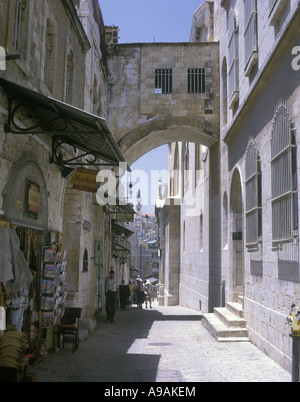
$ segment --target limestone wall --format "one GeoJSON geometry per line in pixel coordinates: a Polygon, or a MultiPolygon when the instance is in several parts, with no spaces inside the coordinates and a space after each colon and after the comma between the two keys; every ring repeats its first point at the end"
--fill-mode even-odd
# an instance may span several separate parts
{"type": "MultiPolygon", "coordinates": [[[[221,116],[227,110],[227,117],[221,129],[221,137],[225,141],[222,145],[221,164],[221,192],[223,196],[226,192],[229,201],[228,219],[222,219],[223,228],[227,226],[228,233],[222,231],[223,244],[226,235],[228,239],[228,246],[222,249],[222,277],[226,285],[226,300],[231,301],[234,297],[233,280],[234,256],[232,236],[234,229],[234,216],[231,203],[234,189],[232,185],[235,172],[239,172],[241,180],[243,217],[243,244],[241,264],[244,270],[244,308],[251,341],[286,368],[291,370],[291,357],[292,347],[289,335],[290,329],[285,322],[292,303],[299,302],[299,249],[297,240],[291,245],[283,244],[281,251],[272,249],[271,158],[270,148],[271,142],[272,126],[277,105],[284,101],[298,133],[299,121],[299,72],[292,69],[292,49],[300,43],[300,38],[297,30],[299,15],[294,19],[297,2],[276,2],[284,7],[276,22],[271,23],[273,14],[270,15],[268,5],[258,0],[258,63],[248,78],[245,74],[244,41],[244,19],[243,2],[233,1],[225,2],[227,9],[216,7],[217,22],[220,32],[220,66],[226,66],[225,59],[228,63],[228,42],[227,19],[231,9],[235,9],[238,16],[240,65],[239,70],[239,102],[234,110],[229,109],[229,102],[227,98],[227,108],[223,96],[221,104],[221,116]],[[257,251],[250,254],[245,246],[245,155],[249,141],[254,141],[259,153],[262,175],[262,242],[257,251]],[[289,270],[287,261],[296,263],[298,268],[292,272],[289,270]],[[257,261],[260,265],[260,270],[254,269],[257,261]],[[282,259],[287,263],[281,264],[282,259]]],[[[297,156],[299,159],[298,134],[297,136],[297,156]]],[[[222,68],[220,73],[222,89],[222,68]]]]}
{"type": "MultiPolygon", "coordinates": [[[[164,116],[173,116],[178,118],[187,116],[200,117],[213,124],[217,124],[219,104],[218,97],[218,45],[214,43],[176,43],[172,44],[158,43],[145,44],[116,45],[115,54],[111,54],[108,62],[110,74],[109,81],[109,117],[108,122],[111,130],[118,140],[138,127],[164,116]],[[206,90],[204,94],[187,94],[187,68],[205,68],[206,80],[206,90]],[[172,94],[161,94],[155,93],[155,69],[172,69],[172,94]]],[[[180,139],[180,132],[175,135],[180,139]]]]}

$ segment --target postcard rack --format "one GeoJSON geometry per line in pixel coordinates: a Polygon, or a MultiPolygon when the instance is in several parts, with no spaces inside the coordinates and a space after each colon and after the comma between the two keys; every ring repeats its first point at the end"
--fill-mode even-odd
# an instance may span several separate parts
{"type": "Polygon", "coordinates": [[[41,275],[40,307],[40,328],[50,328],[54,326],[58,323],[64,312],[65,307],[66,295],[66,251],[61,252],[54,246],[43,247],[43,257],[41,275]]]}

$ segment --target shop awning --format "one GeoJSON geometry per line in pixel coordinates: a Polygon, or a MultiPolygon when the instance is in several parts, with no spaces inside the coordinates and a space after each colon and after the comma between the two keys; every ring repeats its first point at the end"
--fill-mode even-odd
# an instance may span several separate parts
{"type": "Polygon", "coordinates": [[[115,222],[112,222],[112,233],[118,236],[126,238],[126,239],[130,237],[134,234],[134,232],[128,229],[123,226],[119,225],[115,222]]]}
{"type": "Polygon", "coordinates": [[[130,253],[131,249],[130,251],[130,248],[128,248],[116,242],[111,243],[113,244],[113,247],[114,251],[125,251],[126,253],[130,253]]]}
{"type": "Polygon", "coordinates": [[[126,162],[118,146],[108,128],[103,118],[92,114],[65,103],[4,79],[0,77],[0,88],[7,96],[9,105],[8,109],[8,121],[5,127],[5,131],[17,134],[48,134],[53,140],[53,153],[52,158],[54,163],[72,165],[97,164],[96,159],[104,161],[109,165],[118,166],[120,162],[126,162]],[[80,150],[85,153],[68,160],[62,160],[58,154],[58,150],[64,144],[68,144],[80,150]],[[77,160],[86,156],[89,157],[87,163],[81,163],[77,160]]]}
{"type": "Polygon", "coordinates": [[[132,204],[122,204],[118,199],[117,201],[117,205],[113,205],[107,204],[104,208],[105,213],[110,214],[116,214],[116,221],[120,223],[133,222],[136,212],[134,209],[132,204]]]}

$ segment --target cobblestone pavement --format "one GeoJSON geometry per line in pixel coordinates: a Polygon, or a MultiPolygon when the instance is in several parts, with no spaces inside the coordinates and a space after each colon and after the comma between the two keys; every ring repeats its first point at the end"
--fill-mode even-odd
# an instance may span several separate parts
{"type": "Polygon", "coordinates": [[[29,371],[37,374],[39,382],[182,382],[291,382],[291,375],[249,342],[244,343],[218,343],[202,326],[200,313],[181,307],[159,307],[154,303],[153,308],[138,310],[135,306],[131,309],[126,311],[117,311],[114,323],[106,322],[105,318],[98,324],[96,329],[79,345],[79,349],[72,355],[71,350],[71,343],[65,344],[65,348],[50,354],[41,363],[29,367],[29,371]]]}

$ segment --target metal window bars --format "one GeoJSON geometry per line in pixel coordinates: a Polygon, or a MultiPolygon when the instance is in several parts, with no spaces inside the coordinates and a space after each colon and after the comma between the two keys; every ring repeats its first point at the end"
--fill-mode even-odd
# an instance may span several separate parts
{"type": "Polygon", "coordinates": [[[188,93],[195,93],[193,94],[205,93],[205,69],[201,68],[192,68],[188,69],[188,93]]]}
{"type": "Polygon", "coordinates": [[[155,93],[160,94],[171,94],[172,92],[172,69],[156,69],[155,72],[155,93]]]}
{"type": "Polygon", "coordinates": [[[257,52],[258,48],[257,43],[257,7],[256,0],[244,0],[245,28],[244,36],[245,40],[245,65],[247,65],[253,53],[257,52]]]}
{"type": "Polygon", "coordinates": [[[262,220],[261,189],[261,174],[260,163],[257,150],[253,143],[250,143],[248,147],[246,158],[246,229],[246,243],[248,247],[258,244],[259,238],[262,233],[262,225],[261,218],[262,220]]]}
{"type": "Polygon", "coordinates": [[[298,215],[297,178],[296,174],[297,168],[296,155],[295,151],[296,147],[292,140],[293,134],[292,122],[285,106],[281,104],[276,111],[274,119],[271,143],[271,167],[272,189],[272,224],[273,242],[285,242],[292,241],[294,236],[294,230],[298,230],[298,215]]]}
{"type": "Polygon", "coordinates": [[[22,13],[25,7],[22,1],[23,0],[15,0],[14,17],[13,23],[12,42],[13,47],[17,50],[20,51],[21,46],[20,42],[21,36],[21,31],[22,13]]]}

